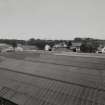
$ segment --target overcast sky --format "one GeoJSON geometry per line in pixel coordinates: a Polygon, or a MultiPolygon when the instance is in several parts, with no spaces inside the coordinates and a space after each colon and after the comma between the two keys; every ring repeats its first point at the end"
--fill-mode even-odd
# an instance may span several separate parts
{"type": "Polygon", "coordinates": [[[36,38],[53,39],[72,39],[75,37],[89,37],[96,38],[105,39],[105,0],[0,0],[0,38],[10,38],[27,39],[32,37],[36,38]]]}

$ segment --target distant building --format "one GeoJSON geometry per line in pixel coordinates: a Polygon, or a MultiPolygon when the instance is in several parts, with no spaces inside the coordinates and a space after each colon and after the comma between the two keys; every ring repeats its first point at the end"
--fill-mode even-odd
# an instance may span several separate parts
{"type": "Polygon", "coordinates": [[[63,42],[61,43],[56,44],[52,47],[55,48],[66,48],[68,46],[63,42]]]}
{"type": "Polygon", "coordinates": [[[67,44],[64,42],[60,42],[62,43],[55,44],[52,49],[54,51],[66,51],[67,49],[67,44]]]}
{"type": "Polygon", "coordinates": [[[105,53],[105,47],[103,48],[102,49],[102,53],[105,53]]]}
{"type": "Polygon", "coordinates": [[[6,52],[13,51],[13,47],[11,45],[3,43],[0,43],[0,52],[6,52]]]}
{"type": "Polygon", "coordinates": [[[46,44],[45,47],[45,51],[50,51],[51,48],[50,45],[46,44]]]}
{"type": "MultiPolygon", "coordinates": [[[[16,48],[15,49],[16,52],[29,51],[33,51],[39,49],[35,46],[31,45],[24,45],[18,44],[16,48]]],[[[4,44],[1,43],[0,46],[0,52],[10,52],[14,51],[14,48],[10,45],[6,44],[2,43],[4,44]]]]}
{"type": "Polygon", "coordinates": [[[72,44],[70,48],[72,50],[75,52],[80,52],[80,48],[82,44],[83,43],[77,42],[72,42],[72,44]]]}
{"type": "Polygon", "coordinates": [[[15,51],[19,52],[17,51],[21,52],[25,50],[21,47],[17,46],[15,49],[15,51]]]}
{"type": "Polygon", "coordinates": [[[99,49],[95,52],[98,53],[105,53],[105,46],[101,45],[97,48],[99,49]]]}
{"type": "Polygon", "coordinates": [[[34,45],[24,45],[18,44],[17,48],[14,50],[19,51],[28,51],[37,50],[38,48],[34,45]]]}

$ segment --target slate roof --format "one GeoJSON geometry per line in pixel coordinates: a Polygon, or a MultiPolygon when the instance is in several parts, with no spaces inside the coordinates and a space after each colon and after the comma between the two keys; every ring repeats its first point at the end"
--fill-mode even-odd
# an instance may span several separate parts
{"type": "Polygon", "coordinates": [[[1,54],[0,59],[0,97],[4,98],[13,102],[19,105],[104,105],[105,103],[105,87],[104,83],[105,81],[104,74],[105,76],[105,72],[104,70],[105,66],[104,61],[105,63],[105,58],[87,57],[86,58],[81,56],[66,56],[56,55],[45,53],[28,53],[24,52],[20,53],[16,53],[1,54]]]}
{"type": "Polygon", "coordinates": [[[78,42],[72,42],[72,47],[80,47],[82,43],[78,42]]]}

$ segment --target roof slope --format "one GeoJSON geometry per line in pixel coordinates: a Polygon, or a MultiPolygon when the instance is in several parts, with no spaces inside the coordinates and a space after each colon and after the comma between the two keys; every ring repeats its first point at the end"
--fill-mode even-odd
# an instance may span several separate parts
{"type": "Polygon", "coordinates": [[[59,56],[47,54],[28,53],[26,54],[24,53],[25,55],[17,54],[16,58],[15,56],[2,55],[0,65],[0,96],[10,100],[15,103],[19,104],[20,105],[83,105],[97,104],[98,105],[105,104],[105,99],[104,101],[105,93],[104,81],[104,77],[105,71],[104,73],[105,64],[104,66],[105,59],[89,57],[85,58],[86,57],[74,56],[59,56]]]}

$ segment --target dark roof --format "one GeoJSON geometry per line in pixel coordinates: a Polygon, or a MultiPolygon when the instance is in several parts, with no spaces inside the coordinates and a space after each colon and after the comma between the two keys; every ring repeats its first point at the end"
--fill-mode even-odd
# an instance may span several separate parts
{"type": "Polygon", "coordinates": [[[78,42],[72,42],[72,47],[80,47],[82,43],[78,42]]]}
{"type": "Polygon", "coordinates": [[[10,53],[2,54],[2,58],[0,55],[0,97],[2,97],[11,101],[19,105],[79,105],[77,104],[86,105],[96,104],[99,105],[104,105],[105,103],[104,96],[105,98],[105,86],[103,86],[105,78],[104,79],[104,75],[101,74],[103,69],[104,72],[105,66],[105,58],[100,59],[102,58],[87,57],[77,56],[73,56],[74,53],[71,53],[71,56],[62,56],[54,55],[50,53],[45,52],[43,52],[40,57],[40,52],[39,54],[33,53],[15,52],[14,54],[12,53],[10,57],[10,53]],[[101,64],[103,66],[100,66],[100,62],[101,64]]]}

